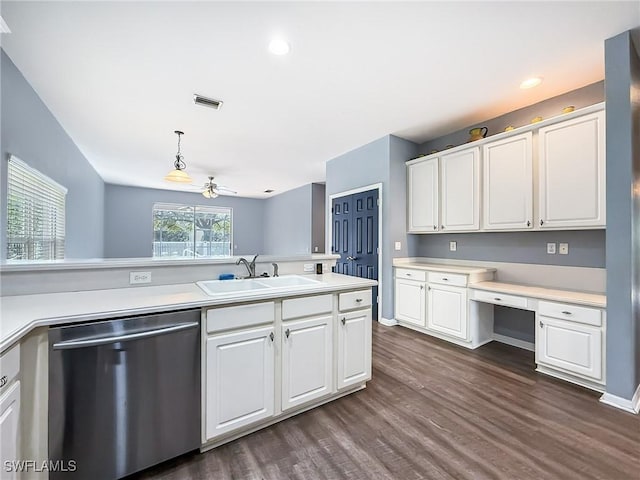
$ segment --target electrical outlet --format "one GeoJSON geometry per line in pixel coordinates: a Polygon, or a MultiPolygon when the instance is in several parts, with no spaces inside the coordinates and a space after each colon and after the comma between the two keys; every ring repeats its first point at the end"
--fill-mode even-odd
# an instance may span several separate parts
{"type": "Polygon", "coordinates": [[[134,272],[130,272],[130,284],[144,284],[151,283],[151,271],[136,271],[134,272]]]}
{"type": "Polygon", "coordinates": [[[396,251],[400,251],[401,249],[401,242],[397,241],[395,243],[395,249],[396,251]]]}
{"type": "Polygon", "coordinates": [[[304,272],[315,272],[315,265],[311,263],[312,264],[304,264],[304,272]]]}
{"type": "Polygon", "coordinates": [[[559,243],[558,253],[562,255],[568,255],[569,253],[569,244],[567,243],[559,243]]]}
{"type": "Polygon", "coordinates": [[[314,252],[318,252],[319,248],[320,247],[316,246],[314,248],[314,252]]]}
{"type": "Polygon", "coordinates": [[[450,251],[457,251],[457,241],[450,241],[449,243],[449,247],[450,251]]]}
{"type": "Polygon", "coordinates": [[[556,254],[556,243],[547,243],[547,254],[556,254]]]}

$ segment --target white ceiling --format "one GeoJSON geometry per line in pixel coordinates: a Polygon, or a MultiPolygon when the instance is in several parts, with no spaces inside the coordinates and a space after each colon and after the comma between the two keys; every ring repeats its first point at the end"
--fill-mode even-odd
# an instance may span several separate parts
{"type": "Polygon", "coordinates": [[[188,172],[201,184],[210,173],[243,196],[264,197],[263,190],[273,188],[278,193],[311,182],[324,181],[325,161],[390,133],[420,142],[602,79],[604,75],[604,40],[640,24],[640,2],[388,2],[325,3],[165,2],[3,2],[1,13],[13,33],[2,36],[3,47],[106,183],[180,189],[161,180],[171,167],[176,148],[175,129],[184,130],[183,149],[188,172]],[[277,58],[266,51],[272,36],[282,35],[291,43],[291,54],[277,58]],[[225,101],[219,112],[192,104],[193,92],[225,101]],[[544,76],[543,85],[531,90],[519,90],[520,81],[533,75],[544,76]]]}

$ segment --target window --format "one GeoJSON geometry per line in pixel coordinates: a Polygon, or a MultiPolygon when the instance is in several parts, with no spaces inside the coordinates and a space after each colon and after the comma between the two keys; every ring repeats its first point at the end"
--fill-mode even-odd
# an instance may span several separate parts
{"type": "Polygon", "coordinates": [[[11,156],[8,163],[7,188],[7,258],[11,260],[48,260],[64,258],[65,236],[65,202],[67,189],[15,157],[11,156]]]}
{"type": "Polygon", "coordinates": [[[153,257],[191,258],[202,257],[227,257],[232,255],[232,209],[223,207],[197,206],[166,204],[155,204],[153,210],[154,235],[153,250],[153,257]]]}

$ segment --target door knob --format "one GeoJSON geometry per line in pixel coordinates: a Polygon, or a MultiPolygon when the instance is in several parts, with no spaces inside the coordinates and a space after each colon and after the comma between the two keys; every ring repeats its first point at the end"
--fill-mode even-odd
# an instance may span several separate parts
{"type": "Polygon", "coordinates": [[[349,261],[353,261],[357,260],[357,257],[348,256],[347,259],[349,261]]]}

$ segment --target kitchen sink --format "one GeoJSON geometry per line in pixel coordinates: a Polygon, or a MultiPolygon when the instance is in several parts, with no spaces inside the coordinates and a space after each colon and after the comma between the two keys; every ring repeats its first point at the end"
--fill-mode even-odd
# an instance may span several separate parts
{"type": "Polygon", "coordinates": [[[259,290],[263,290],[269,288],[268,286],[257,281],[257,279],[241,279],[237,280],[220,280],[200,281],[195,283],[208,295],[215,295],[235,293],[246,292],[251,292],[259,290]]]}
{"type": "Polygon", "coordinates": [[[246,279],[228,280],[218,280],[200,281],[196,283],[205,293],[212,296],[217,295],[247,292],[252,292],[273,289],[292,288],[309,286],[320,283],[318,280],[312,279],[305,276],[295,275],[289,275],[277,277],[263,277],[246,279]]]}

